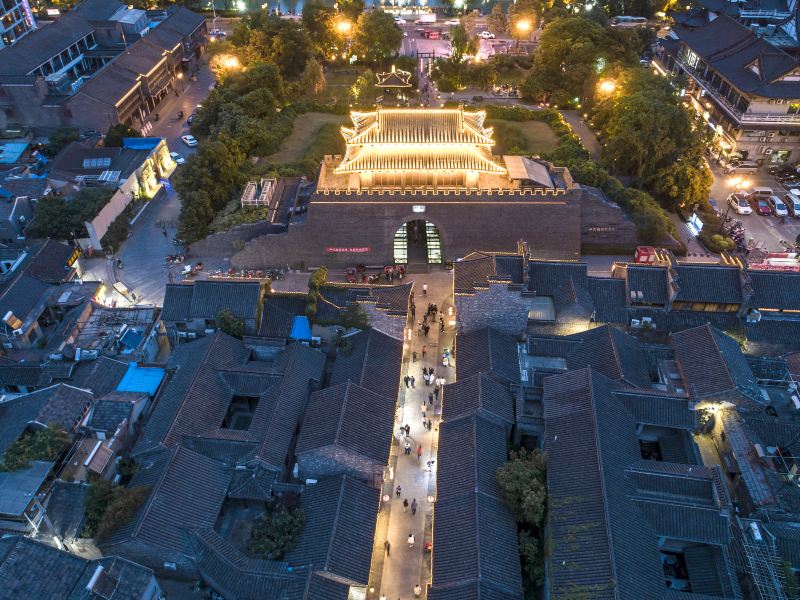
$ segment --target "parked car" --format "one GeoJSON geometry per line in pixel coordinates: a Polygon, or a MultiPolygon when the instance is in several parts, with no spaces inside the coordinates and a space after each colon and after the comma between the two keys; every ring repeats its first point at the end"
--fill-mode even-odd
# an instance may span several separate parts
{"type": "Polygon", "coordinates": [[[746,215],[752,214],[753,211],[744,195],[733,193],[728,196],[728,204],[737,214],[746,215]]]}
{"type": "Polygon", "coordinates": [[[752,197],[751,202],[756,213],[762,216],[767,216],[772,214],[772,207],[768,200],[764,198],[752,197]]]}
{"type": "Polygon", "coordinates": [[[187,124],[190,125],[192,124],[196,117],[196,112],[195,114],[194,112],[190,114],[187,120],[187,124]]]}
{"type": "Polygon", "coordinates": [[[225,38],[227,34],[223,30],[219,29],[213,29],[209,32],[209,36],[215,38],[223,39],[225,38]]]}
{"type": "Polygon", "coordinates": [[[181,141],[189,147],[195,147],[199,144],[198,143],[197,139],[193,136],[189,134],[181,136],[181,141]]]}
{"type": "Polygon", "coordinates": [[[478,35],[479,38],[487,40],[490,39],[495,39],[496,35],[488,31],[481,31],[478,35]]]}
{"type": "Polygon", "coordinates": [[[786,205],[790,215],[796,218],[800,217],[800,190],[794,190],[789,193],[783,195],[783,201],[786,205]]]}
{"type": "Polygon", "coordinates": [[[185,163],[186,161],[184,157],[178,153],[176,152],[171,152],[170,155],[172,159],[176,164],[181,165],[185,163]]]}
{"type": "Polygon", "coordinates": [[[774,194],[772,188],[765,186],[758,186],[760,187],[755,187],[749,192],[748,196],[752,198],[757,198],[764,199],[768,198],[774,194]]]}
{"type": "Polygon", "coordinates": [[[408,22],[406,20],[401,17],[397,16],[395,16],[394,20],[397,25],[404,25],[408,22]]]}
{"type": "Polygon", "coordinates": [[[425,38],[436,40],[436,39],[440,39],[441,35],[439,31],[429,30],[425,30],[424,35],[425,38]]]}
{"type": "Polygon", "coordinates": [[[754,173],[758,171],[758,163],[755,161],[733,160],[725,168],[725,173],[754,173]]]}
{"type": "Polygon", "coordinates": [[[770,204],[773,215],[779,217],[784,217],[788,216],[788,210],[786,204],[777,196],[772,196],[766,200],[770,204]]]}
{"type": "Polygon", "coordinates": [[[444,21],[444,25],[447,26],[457,26],[461,23],[459,19],[451,19],[449,20],[444,21]]]}
{"type": "Polygon", "coordinates": [[[768,167],[767,172],[771,174],[775,175],[783,173],[790,173],[797,174],[797,169],[792,166],[784,164],[779,165],[772,165],[768,167]]]}

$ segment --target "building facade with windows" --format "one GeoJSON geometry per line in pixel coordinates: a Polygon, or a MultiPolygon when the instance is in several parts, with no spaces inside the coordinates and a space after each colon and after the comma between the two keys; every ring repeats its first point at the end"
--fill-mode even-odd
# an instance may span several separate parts
{"type": "Polygon", "coordinates": [[[706,11],[680,18],[668,37],[661,40],[653,65],[659,73],[686,76],[688,83],[683,91],[687,100],[713,132],[716,152],[722,157],[735,155],[764,164],[779,164],[800,161],[800,64],[796,58],[731,17],[706,11]]]}
{"type": "Polygon", "coordinates": [[[28,0],[0,0],[0,48],[4,48],[13,44],[36,28],[36,23],[31,10],[28,0]]]}
{"type": "Polygon", "coordinates": [[[180,87],[178,80],[191,69],[204,48],[206,28],[204,18],[180,6],[152,17],[144,11],[130,8],[116,1],[85,0],[74,9],[10,47],[0,50],[0,129],[11,124],[46,128],[63,127],[96,128],[103,130],[117,123],[123,123],[140,130],[146,128],[146,119],[166,96],[180,87]]]}

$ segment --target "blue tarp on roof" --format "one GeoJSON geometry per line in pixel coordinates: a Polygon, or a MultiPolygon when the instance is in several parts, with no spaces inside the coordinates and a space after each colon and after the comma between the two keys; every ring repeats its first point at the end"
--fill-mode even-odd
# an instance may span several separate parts
{"type": "Polygon", "coordinates": [[[143,334],[135,329],[128,329],[121,338],[119,342],[129,348],[137,348],[143,339],[143,334]]]}
{"type": "Polygon", "coordinates": [[[8,142],[0,145],[0,164],[13,164],[17,163],[22,155],[29,146],[29,142],[8,142]]]}
{"type": "Polygon", "coordinates": [[[153,137],[137,138],[127,138],[123,138],[123,148],[137,150],[151,150],[158,146],[158,145],[162,140],[162,138],[153,137]]]}
{"type": "Polygon", "coordinates": [[[141,367],[136,363],[130,363],[127,371],[120,382],[116,387],[116,391],[125,392],[131,392],[148,393],[151,397],[154,396],[159,386],[165,375],[165,371],[163,368],[151,367],[141,367]]]}
{"type": "Polygon", "coordinates": [[[293,322],[291,333],[289,337],[294,340],[302,340],[311,341],[311,329],[309,321],[306,316],[295,316],[293,322]]]}

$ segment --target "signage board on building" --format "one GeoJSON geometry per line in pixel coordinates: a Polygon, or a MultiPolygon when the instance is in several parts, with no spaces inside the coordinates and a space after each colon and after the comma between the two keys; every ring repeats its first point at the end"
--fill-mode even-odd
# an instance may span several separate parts
{"type": "Polygon", "coordinates": [[[354,246],[346,247],[334,246],[330,246],[325,249],[326,253],[366,253],[371,252],[371,246],[354,246]]]}

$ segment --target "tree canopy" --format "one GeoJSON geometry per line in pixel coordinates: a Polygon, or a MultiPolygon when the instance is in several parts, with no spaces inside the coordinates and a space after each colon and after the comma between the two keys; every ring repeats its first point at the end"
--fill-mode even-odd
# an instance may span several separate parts
{"type": "Polygon", "coordinates": [[[251,531],[250,546],[250,551],[271,560],[281,560],[285,554],[294,547],[301,532],[305,521],[304,514],[298,509],[292,509],[281,507],[259,517],[256,521],[251,531]]]}
{"type": "Polygon", "coordinates": [[[238,318],[228,309],[222,309],[216,316],[216,323],[219,329],[225,333],[234,337],[241,339],[244,334],[244,322],[242,319],[238,318]]]}
{"type": "Polygon", "coordinates": [[[122,123],[118,123],[110,127],[104,139],[104,145],[107,147],[122,147],[123,143],[123,138],[136,138],[141,137],[141,133],[138,131],[122,123]]]}
{"type": "Polygon", "coordinates": [[[70,436],[63,428],[49,424],[46,428],[30,432],[23,433],[0,457],[0,471],[14,471],[26,469],[30,466],[30,462],[39,460],[46,461],[54,461],[66,447],[70,440],[70,436]]]}
{"type": "Polygon", "coordinates": [[[452,60],[458,62],[462,61],[465,55],[470,55],[475,53],[477,49],[477,44],[475,38],[470,37],[467,31],[463,25],[458,25],[451,30],[452,60]]]}
{"type": "Polygon", "coordinates": [[[61,196],[50,195],[38,201],[35,218],[27,229],[28,233],[35,237],[50,237],[56,239],[63,240],[86,236],[85,221],[91,221],[108,202],[115,192],[114,187],[102,186],[82,189],[76,196],[68,200],[61,196]]]}
{"type": "Polygon", "coordinates": [[[392,15],[378,10],[364,12],[358,17],[353,40],[353,52],[364,62],[372,64],[383,64],[395,55],[399,50],[403,37],[403,32],[395,23],[392,15]]]}

